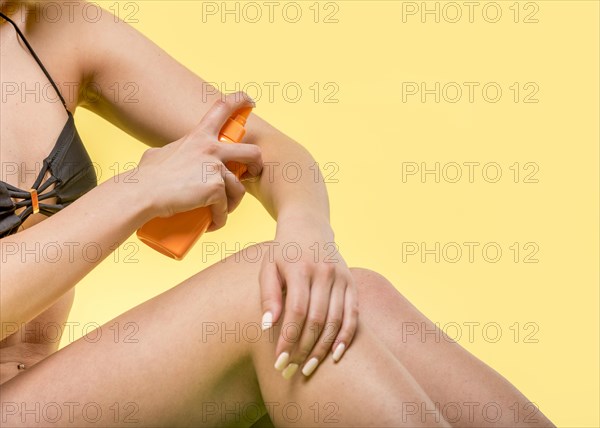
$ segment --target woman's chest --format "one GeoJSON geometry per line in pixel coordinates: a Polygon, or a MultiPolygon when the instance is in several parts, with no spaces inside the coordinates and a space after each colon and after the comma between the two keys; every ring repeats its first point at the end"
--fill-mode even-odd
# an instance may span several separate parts
{"type": "MultiPolygon", "coordinates": [[[[14,29],[6,23],[0,27],[0,80],[1,88],[0,111],[0,180],[20,188],[30,188],[42,168],[44,159],[50,154],[68,118],[67,113],[56,90],[40,66],[18,37],[14,29]]],[[[57,61],[58,58],[52,58],[51,52],[61,52],[60,46],[47,46],[48,42],[42,44],[33,39],[30,43],[55,82],[70,109],[74,109],[77,103],[77,90],[79,83],[70,61],[57,61]]]]}
{"type": "MultiPolygon", "coordinates": [[[[58,138],[67,123],[68,114],[63,103],[64,98],[67,108],[74,110],[76,105],[79,82],[72,61],[67,60],[59,40],[42,42],[35,38],[26,37],[38,56],[37,60],[27,48],[12,25],[5,23],[0,28],[0,83],[1,87],[0,112],[0,181],[27,192],[39,178],[48,179],[48,173],[44,171],[44,162],[56,147],[58,138]]],[[[22,226],[26,228],[42,220],[41,215],[31,215],[22,226]]],[[[46,203],[55,203],[56,198],[46,198],[46,203]]],[[[16,210],[17,215],[23,208],[16,210]]]]}

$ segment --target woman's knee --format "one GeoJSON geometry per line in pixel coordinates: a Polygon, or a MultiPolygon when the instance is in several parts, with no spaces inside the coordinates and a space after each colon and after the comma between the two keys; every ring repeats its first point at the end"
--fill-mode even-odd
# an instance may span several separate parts
{"type": "MultiPolygon", "coordinates": [[[[236,312],[236,316],[242,318],[248,318],[254,321],[260,318],[262,313],[259,278],[260,269],[265,258],[271,259],[277,249],[273,241],[263,241],[247,246],[216,263],[199,274],[197,283],[202,288],[208,279],[217,283],[219,290],[215,292],[228,301],[234,299],[244,303],[243,310],[238,306],[229,304],[225,310],[236,312]]],[[[391,282],[378,272],[366,268],[354,267],[349,269],[354,279],[358,292],[359,306],[361,314],[376,312],[382,313],[388,310],[398,314],[399,305],[408,309],[411,305],[407,300],[394,286],[391,282]]]]}
{"type": "Polygon", "coordinates": [[[352,267],[350,270],[354,279],[358,291],[359,305],[362,311],[371,308],[378,308],[387,307],[391,305],[406,304],[408,303],[407,299],[403,296],[391,282],[381,274],[368,268],[356,267],[352,267]]]}
{"type": "Polygon", "coordinates": [[[367,268],[359,267],[351,267],[350,269],[356,285],[360,293],[367,294],[374,294],[378,295],[384,293],[388,293],[392,291],[397,292],[395,288],[387,278],[375,271],[367,268]]]}
{"type": "Polygon", "coordinates": [[[245,245],[244,247],[237,251],[230,254],[219,262],[216,263],[217,266],[219,263],[236,264],[242,264],[247,267],[254,268],[257,272],[265,258],[273,260],[273,255],[277,245],[275,241],[269,240],[271,241],[262,241],[245,245]]]}
{"type": "Polygon", "coordinates": [[[213,300],[213,306],[222,306],[222,310],[235,312],[240,316],[260,316],[260,297],[259,274],[262,263],[272,249],[271,241],[264,241],[248,245],[242,249],[225,257],[199,272],[180,285],[186,288],[190,286],[203,294],[207,291],[213,300]],[[233,301],[243,302],[243,306],[231,305],[233,301]]]}

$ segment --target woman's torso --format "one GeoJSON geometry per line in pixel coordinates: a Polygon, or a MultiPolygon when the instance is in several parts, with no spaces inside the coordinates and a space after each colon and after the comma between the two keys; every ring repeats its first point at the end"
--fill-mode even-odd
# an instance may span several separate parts
{"type": "MultiPolygon", "coordinates": [[[[38,175],[43,163],[55,146],[57,138],[65,126],[68,115],[56,92],[33,57],[20,40],[15,30],[10,23],[0,19],[0,72],[2,87],[2,98],[0,102],[0,180],[21,189],[30,189],[38,175]]],[[[46,21],[27,14],[23,5],[19,10],[6,13],[17,24],[60,89],[69,110],[73,113],[77,104],[77,94],[82,80],[63,23],[46,21]]],[[[18,374],[16,361],[20,360],[30,366],[48,355],[48,346],[25,343],[21,334],[16,334],[0,342],[0,383],[18,374]]],[[[65,319],[65,305],[59,301],[39,317],[44,320],[65,319]]],[[[39,213],[30,215],[21,226],[18,233],[44,220],[45,216],[39,213]]],[[[57,198],[51,198],[44,202],[54,203],[57,198]]],[[[72,295],[63,297],[69,299],[72,295]]]]}

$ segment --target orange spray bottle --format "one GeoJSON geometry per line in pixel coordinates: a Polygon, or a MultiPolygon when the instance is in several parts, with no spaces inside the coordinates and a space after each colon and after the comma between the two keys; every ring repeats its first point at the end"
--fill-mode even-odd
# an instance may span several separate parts
{"type": "MultiPolygon", "coordinates": [[[[159,217],[152,219],[137,230],[137,236],[143,242],[160,253],[177,260],[181,260],[212,223],[212,216],[209,207],[201,207],[193,210],[176,214],[170,217],[159,217]]],[[[227,121],[222,128],[219,135],[219,141],[227,143],[240,143],[245,133],[245,123],[253,108],[247,107],[236,111],[227,121]]],[[[246,165],[231,161],[226,163],[227,168],[239,178],[247,169],[246,165]]]]}

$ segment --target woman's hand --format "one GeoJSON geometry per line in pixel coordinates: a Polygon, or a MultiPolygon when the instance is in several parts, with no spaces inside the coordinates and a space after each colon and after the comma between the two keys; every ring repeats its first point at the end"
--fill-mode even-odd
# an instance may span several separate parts
{"type": "Polygon", "coordinates": [[[213,231],[225,225],[228,214],[237,207],[245,193],[245,188],[237,177],[225,167],[225,162],[234,161],[253,166],[244,174],[244,178],[259,175],[262,169],[261,148],[251,144],[229,144],[218,141],[218,134],[227,120],[233,113],[241,108],[254,106],[249,97],[242,93],[235,93],[217,101],[192,131],[182,138],[161,148],[151,148],[144,153],[139,164],[139,179],[147,188],[146,192],[153,200],[152,206],[154,216],[166,217],[202,206],[209,206],[212,214],[212,223],[208,230],[213,231]]]}
{"type": "Polygon", "coordinates": [[[263,315],[263,331],[278,322],[283,312],[280,335],[276,348],[276,370],[282,370],[284,378],[290,378],[301,365],[303,375],[309,376],[332,350],[333,360],[337,363],[351,342],[358,324],[358,302],[356,288],[350,270],[337,250],[332,231],[328,223],[319,225],[312,217],[298,215],[291,219],[279,220],[275,239],[272,243],[269,256],[263,259],[259,277],[263,315]]]}

